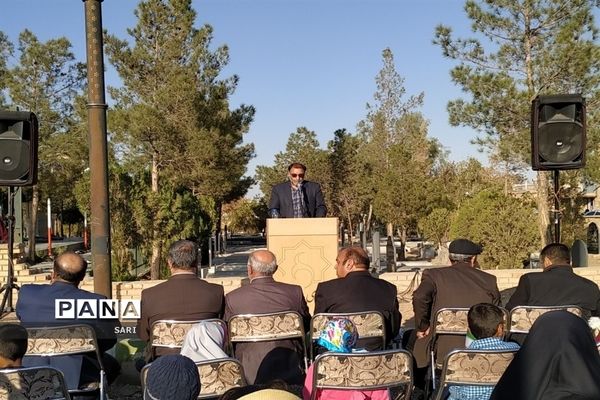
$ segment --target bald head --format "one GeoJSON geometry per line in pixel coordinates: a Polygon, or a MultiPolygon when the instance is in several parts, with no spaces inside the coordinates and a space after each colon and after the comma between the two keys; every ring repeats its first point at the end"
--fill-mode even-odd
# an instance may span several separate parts
{"type": "Polygon", "coordinates": [[[53,266],[53,280],[57,280],[77,284],[82,281],[85,276],[87,268],[87,262],[80,255],[73,252],[68,251],[61,254],[55,258],[53,266]]]}
{"type": "Polygon", "coordinates": [[[251,253],[248,260],[248,273],[251,278],[255,276],[270,276],[274,274],[277,269],[277,262],[274,254],[267,250],[258,250],[251,253]]]}

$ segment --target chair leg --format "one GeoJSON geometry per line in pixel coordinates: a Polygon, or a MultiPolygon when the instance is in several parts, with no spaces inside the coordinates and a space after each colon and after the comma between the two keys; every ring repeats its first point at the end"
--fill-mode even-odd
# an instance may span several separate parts
{"type": "Polygon", "coordinates": [[[100,400],[108,400],[108,397],[106,393],[105,382],[105,375],[104,370],[101,369],[100,372],[100,400]]]}

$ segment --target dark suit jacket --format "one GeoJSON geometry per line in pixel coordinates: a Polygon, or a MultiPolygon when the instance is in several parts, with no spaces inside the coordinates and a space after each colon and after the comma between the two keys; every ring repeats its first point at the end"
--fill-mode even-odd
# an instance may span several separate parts
{"type": "MultiPolygon", "coordinates": [[[[55,319],[55,299],[103,299],[107,297],[80,289],[70,283],[62,282],[55,282],[49,285],[39,285],[35,284],[23,285],[20,290],[16,308],[17,316],[25,327],[46,326],[62,326],[72,324],[84,324],[91,325],[95,331],[101,352],[105,352],[116,344],[116,334],[115,329],[119,324],[118,320],[73,320],[55,319]]],[[[81,384],[95,380],[99,382],[99,370],[94,365],[95,355],[89,357],[83,356],[31,357],[25,357],[24,366],[50,365],[62,371],[69,389],[75,389],[81,384]]]]}
{"type": "Polygon", "coordinates": [[[521,276],[516,290],[508,301],[506,306],[508,310],[520,305],[537,306],[577,305],[583,309],[587,318],[591,315],[598,316],[600,311],[600,290],[597,284],[590,280],[575,274],[571,266],[565,265],[551,265],[542,272],[528,273],[521,276]]]}
{"type": "MultiPolygon", "coordinates": [[[[153,323],[158,320],[165,319],[188,321],[222,317],[224,306],[224,291],[223,286],[206,282],[193,274],[179,274],[171,277],[166,281],[153,287],[143,290],[141,296],[141,317],[138,321],[137,328],[137,335],[143,340],[148,341],[150,337],[150,330],[153,323]]],[[[179,349],[159,348],[155,349],[157,355],[171,354],[179,354],[179,349]]]]}
{"type": "MultiPolygon", "coordinates": [[[[277,209],[281,218],[293,218],[293,209],[291,187],[290,182],[285,182],[273,186],[269,203],[269,210],[277,209]]],[[[325,217],[327,212],[320,185],[314,182],[304,181],[302,187],[304,198],[304,202],[306,206],[309,217],[325,217]]]]}
{"type": "MultiPolygon", "coordinates": [[[[468,308],[476,304],[485,302],[500,306],[500,294],[497,286],[496,277],[464,263],[457,263],[453,266],[423,270],[421,284],[413,293],[413,306],[415,317],[415,326],[417,330],[424,330],[430,327],[432,320],[439,309],[448,307],[457,308],[468,308]]],[[[437,354],[438,360],[442,359],[452,348],[464,347],[465,337],[454,337],[449,335],[438,339],[437,354]]],[[[417,340],[413,352],[419,367],[427,366],[428,361],[426,348],[431,338],[431,333],[428,337],[417,340]]]]}
{"type": "MultiPolygon", "coordinates": [[[[289,311],[296,311],[302,316],[306,332],[309,327],[311,317],[302,290],[301,286],[277,282],[271,277],[254,278],[250,283],[228,293],[226,297],[225,320],[228,321],[233,315],[242,314],[259,314],[289,311]]],[[[271,380],[279,378],[289,383],[303,384],[302,367],[298,354],[303,347],[296,341],[283,340],[279,341],[252,343],[238,343],[235,348],[235,357],[242,363],[248,383],[266,383],[271,380]]]]}
{"type": "MultiPolygon", "coordinates": [[[[367,271],[350,272],[346,277],[319,283],[315,294],[315,313],[344,313],[370,311],[379,311],[384,315],[386,326],[386,336],[388,343],[395,338],[399,331],[401,319],[396,286],[384,280],[375,278],[367,271]]],[[[381,349],[381,341],[375,338],[373,339],[359,340],[358,347],[363,347],[369,350],[376,350],[381,349]]]]}

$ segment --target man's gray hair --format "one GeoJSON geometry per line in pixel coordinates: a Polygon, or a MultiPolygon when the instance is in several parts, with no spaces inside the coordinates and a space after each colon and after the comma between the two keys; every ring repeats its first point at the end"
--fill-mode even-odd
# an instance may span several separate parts
{"type": "Polygon", "coordinates": [[[263,275],[273,275],[277,268],[277,261],[274,257],[271,262],[266,263],[258,260],[254,257],[254,254],[251,254],[248,260],[248,264],[252,269],[254,271],[263,275]]]}
{"type": "Polygon", "coordinates": [[[171,245],[167,257],[173,267],[177,269],[187,270],[197,268],[198,264],[198,247],[196,243],[188,240],[178,240],[171,245]]]}
{"type": "Polygon", "coordinates": [[[450,253],[449,256],[449,258],[451,262],[468,262],[476,255],[462,254],[454,253],[450,253]]]}

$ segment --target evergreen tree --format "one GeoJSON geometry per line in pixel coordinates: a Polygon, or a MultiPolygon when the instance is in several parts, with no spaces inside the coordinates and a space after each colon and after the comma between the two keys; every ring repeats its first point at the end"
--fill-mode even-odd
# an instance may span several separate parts
{"type": "MultiPolygon", "coordinates": [[[[38,183],[32,189],[32,197],[27,227],[28,235],[28,255],[33,260],[35,256],[35,239],[38,208],[43,194],[47,196],[52,192],[55,175],[66,177],[74,173],[74,168],[81,170],[81,153],[76,144],[72,145],[72,135],[78,135],[70,131],[74,124],[74,101],[84,83],[84,65],[77,62],[71,50],[71,43],[65,38],[52,39],[41,43],[31,31],[25,30],[19,35],[17,48],[20,62],[6,73],[5,80],[11,104],[23,110],[34,112],[39,122],[38,183]]],[[[60,195],[68,196],[68,192],[60,195]]]]}
{"type": "Polygon", "coordinates": [[[152,242],[151,259],[151,277],[158,280],[163,249],[166,244],[162,230],[169,219],[169,211],[165,206],[165,188],[173,189],[183,185],[199,198],[206,195],[214,196],[214,206],[218,208],[229,199],[242,196],[253,181],[243,177],[248,160],[254,155],[252,144],[242,145],[242,135],[246,132],[254,114],[253,107],[243,106],[233,111],[229,111],[228,96],[236,89],[237,77],[220,79],[219,75],[229,60],[227,46],[220,47],[213,51],[209,49],[212,39],[212,28],[206,25],[199,29],[193,28],[196,14],[191,5],[191,0],[147,0],[140,2],[135,12],[138,19],[137,25],[128,31],[134,42],[132,47],[125,41],[109,35],[106,41],[109,59],[123,80],[123,87],[108,89],[118,104],[111,116],[115,137],[121,144],[120,150],[125,159],[139,171],[149,171],[150,178],[145,221],[149,225],[147,238],[152,242]]]}
{"type": "MultiPolygon", "coordinates": [[[[472,127],[480,133],[474,143],[490,151],[491,156],[505,164],[524,168],[530,156],[529,126],[531,102],[538,94],[581,93],[597,105],[600,79],[600,54],[592,10],[599,3],[595,0],[487,0],[481,1],[467,0],[464,6],[476,37],[468,38],[453,38],[451,27],[437,26],[434,43],[440,46],[444,56],[460,62],[451,72],[452,80],[470,95],[470,99],[457,99],[448,103],[451,124],[472,127]]],[[[549,240],[549,197],[547,172],[537,172],[538,233],[544,244],[549,240]]],[[[598,128],[592,127],[590,156],[597,157],[598,128]]]]}

